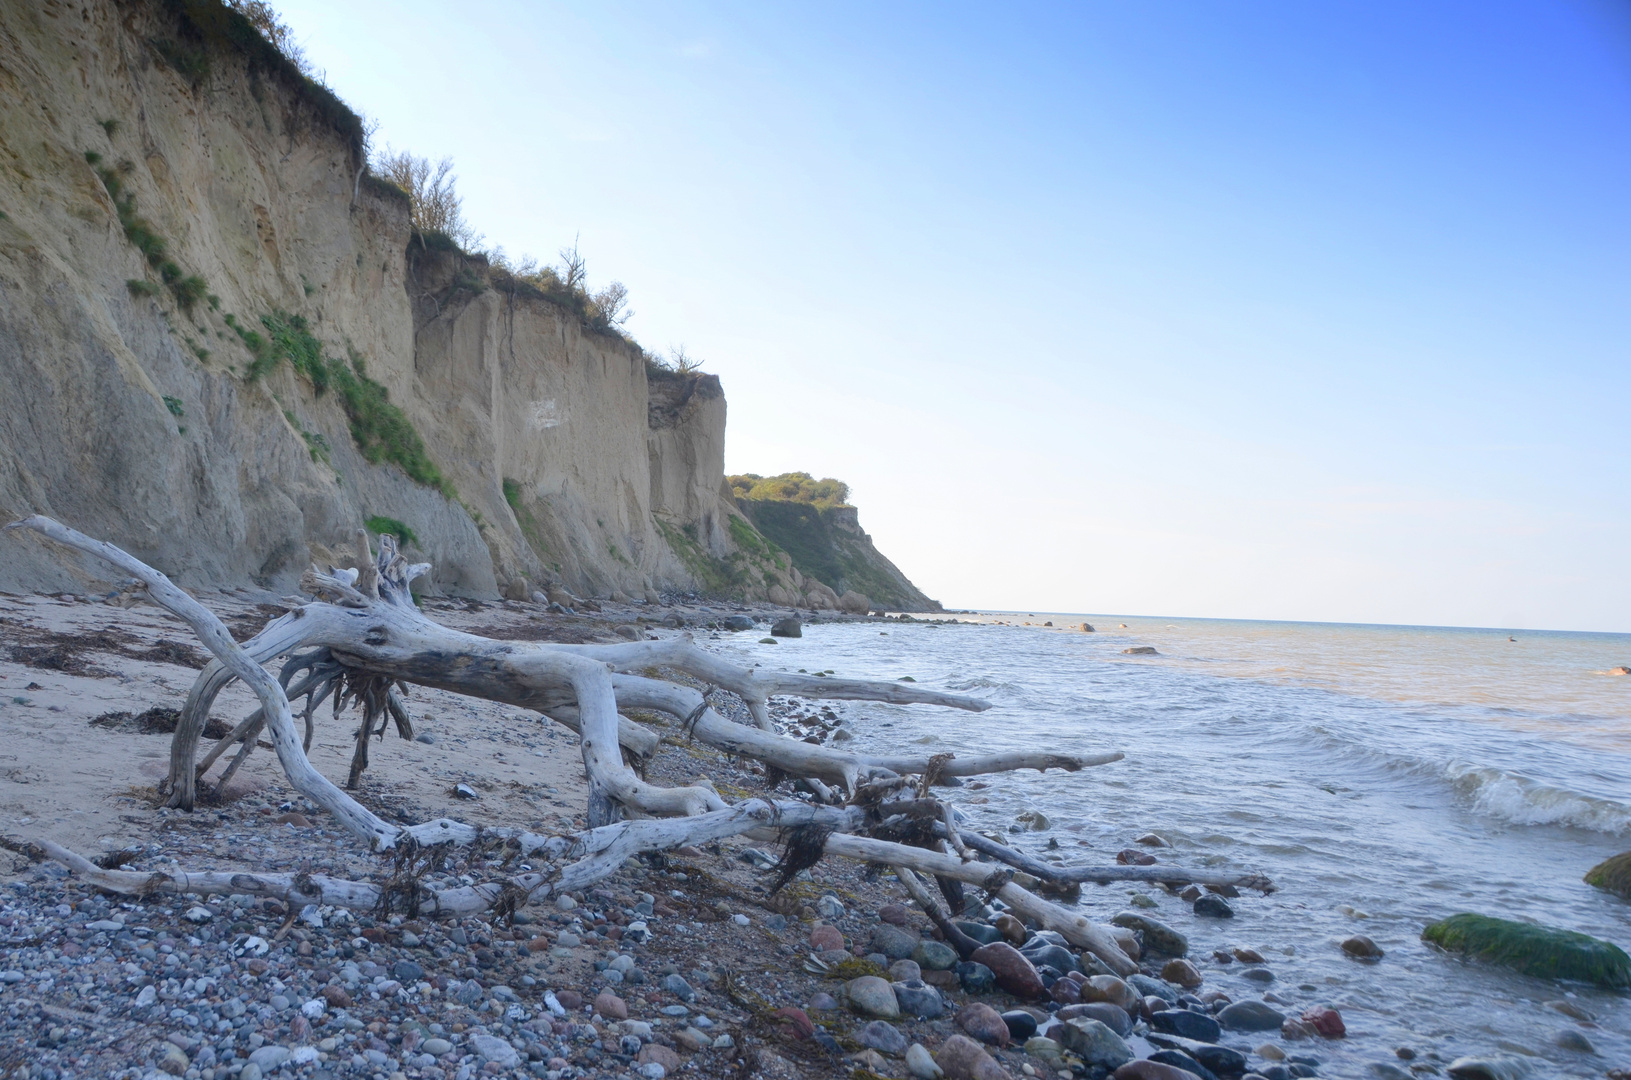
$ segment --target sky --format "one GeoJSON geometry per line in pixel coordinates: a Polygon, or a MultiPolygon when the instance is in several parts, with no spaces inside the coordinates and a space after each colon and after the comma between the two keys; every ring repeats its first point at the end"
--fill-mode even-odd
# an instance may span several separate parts
{"type": "Polygon", "coordinates": [[[631,293],[630,334],[653,352],[681,346],[723,380],[729,405],[728,472],[805,471],[846,481],[874,542],[930,595],[957,607],[1631,632],[1631,5],[1616,0],[1279,2],[992,4],[560,3],[284,0],[277,6],[333,89],[378,126],[375,143],[454,160],[466,216],[491,246],[548,260],[577,237],[593,286],[620,279],[631,293]]]}

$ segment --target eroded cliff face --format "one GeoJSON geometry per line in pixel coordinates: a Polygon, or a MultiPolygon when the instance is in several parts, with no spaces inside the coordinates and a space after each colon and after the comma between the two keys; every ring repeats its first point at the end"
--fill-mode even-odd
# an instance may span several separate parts
{"type": "MultiPolygon", "coordinates": [[[[371,517],[395,519],[413,531],[415,554],[435,564],[428,588],[472,595],[518,593],[553,581],[586,596],[706,588],[755,597],[788,578],[771,557],[744,556],[732,538],[733,505],[721,497],[725,404],[717,379],[661,375],[651,384],[640,350],[613,334],[592,332],[563,307],[523,289],[495,289],[482,262],[415,244],[403,197],[366,177],[354,116],[232,36],[223,8],[203,1],[100,3],[0,4],[0,360],[0,516],[45,513],[123,546],[187,583],[291,589],[308,561],[348,558],[352,535],[371,517]],[[446,483],[417,482],[376,447],[369,461],[353,434],[357,414],[323,371],[357,372],[352,385],[384,388],[446,483]]],[[[107,573],[26,539],[10,538],[0,565],[0,589],[84,589],[107,573]]]]}

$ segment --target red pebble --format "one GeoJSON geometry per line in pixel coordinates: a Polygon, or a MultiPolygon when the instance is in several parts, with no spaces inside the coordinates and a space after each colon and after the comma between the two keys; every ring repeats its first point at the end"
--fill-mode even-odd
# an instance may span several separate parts
{"type": "Polygon", "coordinates": [[[1129,865],[1151,865],[1157,862],[1155,857],[1144,852],[1133,849],[1125,849],[1117,853],[1116,860],[1118,864],[1129,865]]]}
{"type": "Polygon", "coordinates": [[[1336,1009],[1325,1006],[1314,1006],[1304,1012],[1302,1019],[1311,1025],[1322,1037],[1336,1039],[1345,1037],[1345,1026],[1340,1014],[1336,1009]]]}
{"type": "Polygon", "coordinates": [[[810,1038],[814,1033],[814,1027],[813,1023],[802,1009],[794,1007],[783,1007],[775,1011],[775,1015],[789,1022],[791,1026],[791,1032],[796,1039],[802,1040],[810,1038]]]}

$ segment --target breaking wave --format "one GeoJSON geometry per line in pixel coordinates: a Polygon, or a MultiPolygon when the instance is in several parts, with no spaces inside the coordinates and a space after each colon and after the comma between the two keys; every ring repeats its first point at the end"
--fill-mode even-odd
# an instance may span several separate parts
{"type": "Polygon", "coordinates": [[[1454,762],[1445,767],[1444,774],[1459,797],[1467,801],[1474,812],[1520,825],[1556,825],[1577,827],[1612,834],[1620,834],[1631,830],[1631,805],[1545,784],[1507,770],[1479,766],[1466,762],[1454,762]]]}

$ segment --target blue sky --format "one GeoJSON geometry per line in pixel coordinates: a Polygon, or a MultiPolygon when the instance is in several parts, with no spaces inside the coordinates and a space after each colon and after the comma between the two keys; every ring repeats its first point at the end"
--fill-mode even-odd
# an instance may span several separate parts
{"type": "Polygon", "coordinates": [[[1181,615],[1631,630],[1631,6],[1600,0],[1504,3],[648,4],[446,4],[296,1],[279,8],[338,93],[380,125],[377,141],[455,161],[468,217],[491,245],[548,258],[578,235],[594,285],[616,277],[630,287],[633,336],[653,350],[682,344],[724,380],[730,407],[727,468],[764,473],[801,469],[846,480],[878,545],[931,594],[952,605],[1181,615]]]}

